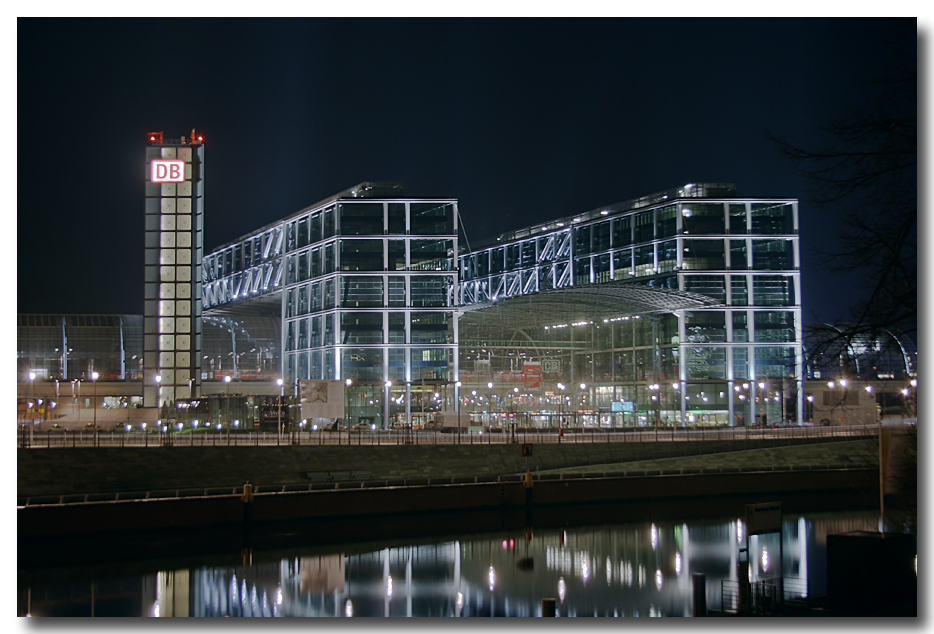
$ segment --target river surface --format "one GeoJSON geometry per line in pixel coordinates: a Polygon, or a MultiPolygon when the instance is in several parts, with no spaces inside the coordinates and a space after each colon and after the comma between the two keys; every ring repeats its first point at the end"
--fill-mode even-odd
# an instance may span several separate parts
{"type": "Polygon", "coordinates": [[[264,551],[259,546],[231,555],[194,555],[133,562],[133,553],[107,565],[61,563],[18,571],[18,614],[35,616],[394,617],[541,616],[541,599],[555,598],[557,616],[690,616],[692,612],[692,574],[705,573],[707,608],[719,611],[736,580],[741,548],[749,547],[752,580],[783,575],[786,598],[826,594],[826,535],[853,530],[878,530],[878,513],[837,511],[828,513],[784,513],[781,543],[778,533],[748,536],[744,520],[736,517],[681,521],[664,520],[564,528],[517,529],[432,538],[324,546],[311,545],[264,551]]]}

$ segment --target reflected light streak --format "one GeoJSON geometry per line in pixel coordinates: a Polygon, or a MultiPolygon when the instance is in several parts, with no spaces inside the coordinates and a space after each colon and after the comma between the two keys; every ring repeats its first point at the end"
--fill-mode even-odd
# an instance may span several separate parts
{"type": "Polygon", "coordinates": [[[565,581],[563,577],[560,577],[558,583],[558,593],[560,601],[563,603],[565,599],[566,593],[566,585],[565,581]]]}

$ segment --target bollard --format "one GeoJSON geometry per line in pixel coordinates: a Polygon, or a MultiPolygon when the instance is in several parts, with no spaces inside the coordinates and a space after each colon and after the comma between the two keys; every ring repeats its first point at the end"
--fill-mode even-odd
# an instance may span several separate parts
{"type": "Polygon", "coordinates": [[[692,573],[693,595],[693,610],[692,614],[694,617],[707,616],[706,599],[706,577],[705,573],[692,573]]]}
{"type": "Polygon", "coordinates": [[[542,617],[556,617],[556,599],[552,598],[542,598],[541,603],[542,617]]]}

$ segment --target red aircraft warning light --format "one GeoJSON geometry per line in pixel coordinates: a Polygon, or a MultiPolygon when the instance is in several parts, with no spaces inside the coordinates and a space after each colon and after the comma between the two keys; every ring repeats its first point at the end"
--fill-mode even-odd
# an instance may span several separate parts
{"type": "Polygon", "coordinates": [[[151,144],[156,145],[161,145],[163,142],[163,131],[153,132],[148,133],[148,137],[151,144]]]}

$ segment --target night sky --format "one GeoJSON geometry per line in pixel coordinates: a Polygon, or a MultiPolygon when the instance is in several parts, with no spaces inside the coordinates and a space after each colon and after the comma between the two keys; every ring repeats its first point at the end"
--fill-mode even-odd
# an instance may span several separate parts
{"type": "Polygon", "coordinates": [[[188,135],[193,126],[205,135],[205,252],[364,180],[403,180],[407,195],[456,197],[470,242],[512,229],[698,181],[736,181],[740,196],[800,198],[804,321],[842,319],[857,293],[849,278],[824,272],[812,252],[828,244],[839,209],[811,205],[807,187],[766,136],[770,132],[810,148],[824,143],[819,128],[852,105],[867,103],[877,89],[866,83],[886,61],[881,42],[892,21],[873,19],[492,19],[235,19],[184,20],[20,19],[17,26],[17,312],[142,314],[144,173],[146,132],[162,129],[168,139],[188,135]]]}

